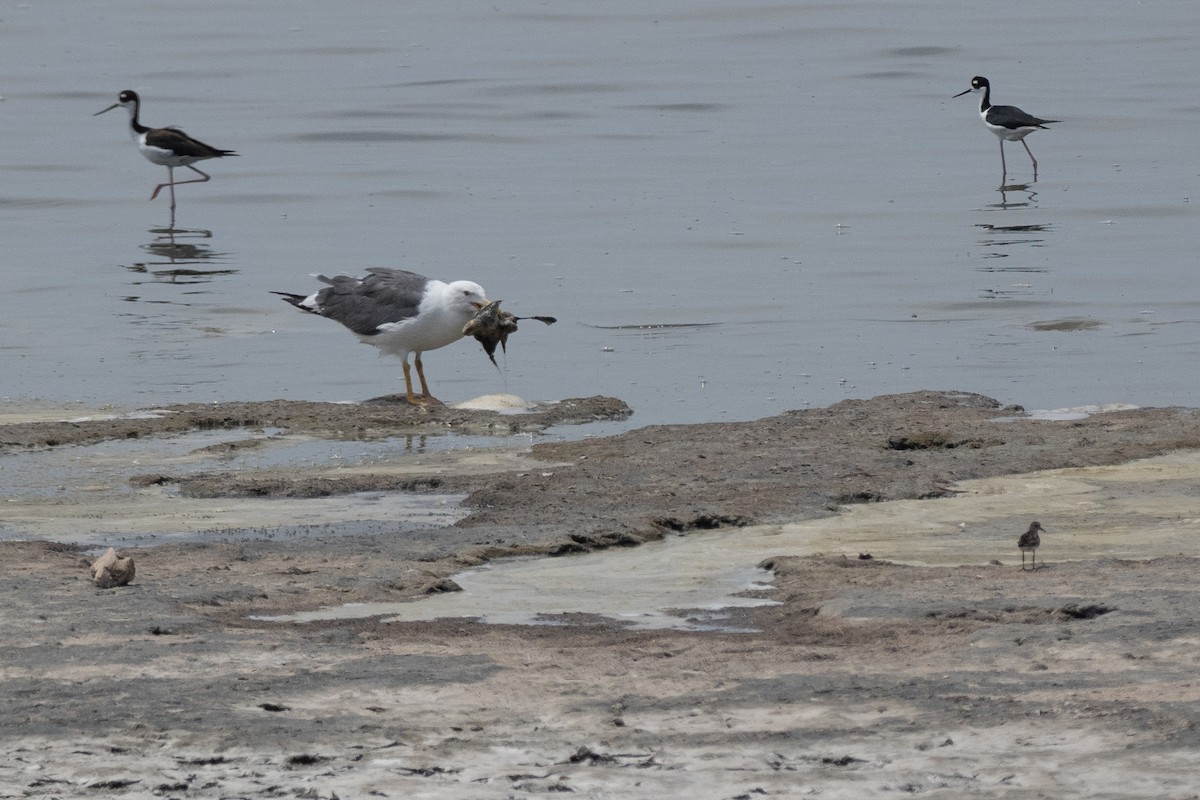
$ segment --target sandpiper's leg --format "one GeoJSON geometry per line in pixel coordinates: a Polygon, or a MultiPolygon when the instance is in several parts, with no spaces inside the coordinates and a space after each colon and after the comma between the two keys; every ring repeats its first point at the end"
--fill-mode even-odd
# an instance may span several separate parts
{"type": "Polygon", "coordinates": [[[1021,549],[1021,556],[1022,560],[1021,571],[1025,571],[1026,567],[1025,566],[1025,551],[1021,549]]]}
{"type": "Polygon", "coordinates": [[[1036,548],[1031,551],[1031,565],[1032,563],[1031,569],[1035,571],[1037,569],[1036,564],[1036,548]]]}

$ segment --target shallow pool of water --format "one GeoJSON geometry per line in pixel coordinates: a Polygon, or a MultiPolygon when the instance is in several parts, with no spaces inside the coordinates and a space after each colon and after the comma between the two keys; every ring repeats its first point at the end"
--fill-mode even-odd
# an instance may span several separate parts
{"type": "Polygon", "coordinates": [[[1057,470],[960,482],[953,497],[854,505],[829,518],[667,537],[664,541],[628,549],[559,558],[499,562],[454,576],[464,591],[435,595],[404,603],[354,604],[271,618],[284,623],[380,616],[393,623],[463,616],[497,624],[554,624],[568,615],[586,615],[640,628],[727,629],[726,609],[770,603],[769,574],[757,568],[763,560],[780,556],[868,557],[909,564],[946,566],[1002,564],[1018,569],[1017,537],[1036,518],[1046,529],[1037,558],[1043,563],[1108,558],[1139,559],[1200,553],[1200,500],[1193,488],[1200,479],[1200,454],[1191,451],[1114,466],[1057,470]]]}

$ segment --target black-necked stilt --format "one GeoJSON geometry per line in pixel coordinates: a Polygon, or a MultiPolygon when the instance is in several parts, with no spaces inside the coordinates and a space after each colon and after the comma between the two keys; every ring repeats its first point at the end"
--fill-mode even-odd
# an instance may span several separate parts
{"type": "Polygon", "coordinates": [[[328,286],[306,296],[283,292],[274,292],[299,309],[335,320],[357,334],[362,342],[378,347],[382,353],[402,358],[407,402],[416,405],[439,402],[431,396],[424,373],[421,356],[423,352],[443,347],[464,337],[463,329],[489,302],[482,287],[473,281],[441,282],[412,272],[387,268],[368,268],[366,277],[359,278],[343,275],[328,277],[318,274],[317,279],[328,286]],[[421,388],[421,395],[414,395],[408,358],[410,354],[415,354],[414,363],[421,388]]]}
{"type": "Polygon", "coordinates": [[[157,185],[149,199],[154,200],[163,187],[169,187],[173,222],[176,205],[174,191],[176,185],[209,181],[211,176],[191,165],[202,160],[238,155],[235,151],[215,148],[191,137],[178,128],[148,128],[139,122],[140,99],[137,93],[131,90],[123,90],[118,96],[117,102],[92,116],[96,116],[121,106],[129,112],[131,134],[138,149],[150,162],[168,167],[169,182],[157,185]],[[173,176],[174,167],[187,167],[202,177],[175,183],[173,176]]]}
{"type": "Polygon", "coordinates": [[[1030,524],[1028,529],[1019,538],[1018,544],[1022,557],[1022,570],[1025,570],[1025,554],[1028,550],[1032,555],[1032,569],[1036,570],[1036,551],[1040,544],[1040,539],[1039,532],[1045,533],[1046,532],[1039,522],[1035,521],[1030,524]]]}
{"type": "Polygon", "coordinates": [[[1059,122],[1058,120],[1048,120],[1035,117],[1014,106],[993,106],[990,101],[990,84],[987,78],[979,76],[972,77],[970,88],[954,96],[958,97],[968,93],[981,94],[980,107],[980,115],[984,123],[1000,140],[1003,175],[1007,175],[1004,151],[1004,141],[1020,141],[1030,156],[1034,172],[1034,181],[1037,177],[1037,161],[1023,139],[1030,133],[1039,129],[1044,129],[1047,124],[1059,122]]]}

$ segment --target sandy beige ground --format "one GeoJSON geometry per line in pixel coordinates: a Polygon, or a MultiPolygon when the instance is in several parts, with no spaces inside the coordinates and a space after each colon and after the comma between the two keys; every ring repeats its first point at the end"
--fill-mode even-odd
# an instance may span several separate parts
{"type": "MultiPolygon", "coordinates": [[[[484,626],[464,619],[402,624],[371,619],[294,625],[259,621],[252,617],[351,602],[394,600],[453,587],[444,580],[462,567],[500,554],[582,550],[655,538],[664,532],[768,524],[828,516],[839,503],[955,496],[955,480],[1109,462],[1196,447],[1200,416],[1183,408],[1129,412],[1064,422],[1036,422],[973,395],[922,393],[852,403],[753,423],[645,429],[611,439],[535,447],[531,456],[555,468],[444,476],[436,488],[468,493],[471,516],[440,532],[316,536],[134,548],[139,574],[132,587],[101,591],[90,585],[82,552],[42,541],[0,543],[0,575],[9,642],[0,655],[0,737],[8,757],[0,765],[0,797],[525,797],[567,792],[586,797],[990,797],[1197,798],[1200,640],[1193,551],[1144,559],[1054,560],[1032,574],[1014,569],[1016,552],[999,564],[920,568],[842,553],[770,560],[776,604],[737,612],[731,624],[745,632],[629,631],[586,616],[555,627],[484,626]]],[[[282,493],[329,493],[328,475],[301,473],[228,476],[214,473],[179,483],[191,496],[222,496],[273,485],[282,493]]],[[[1113,492],[1159,491],[1143,472],[1113,492]]]]}

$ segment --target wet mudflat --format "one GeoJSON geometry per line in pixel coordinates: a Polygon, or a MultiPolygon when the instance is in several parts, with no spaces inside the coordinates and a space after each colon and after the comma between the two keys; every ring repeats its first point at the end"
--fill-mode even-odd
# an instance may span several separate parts
{"type": "MultiPolygon", "coordinates": [[[[41,541],[0,543],[5,615],[19,635],[3,655],[3,691],[9,702],[0,727],[10,757],[0,773],[6,796],[349,797],[521,797],[568,790],[587,796],[893,796],[898,792],[935,796],[1192,797],[1196,763],[1196,552],[1147,552],[1138,560],[1075,552],[1045,536],[1042,569],[1020,573],[1016,554],[959,566],[916,566],[852,551],[762,562],[770,605],[729,611],[729,631],[631,630],[599,617],[575,614],[538,626],[484,625],[464,618],[397,624],[378,617],[294,624],[258,618],[355,602],[401,601],[453,590],[456,572],[502,556],[594,552],[681,532],[750,530],[749,526],[831,516],[840,508],[923,498],[933,508],[953,501],[959,481],[1057,468],[1120,463],[1196,447],[1200,413],[1190,409],[1131,410],[1067,420],[1036,420],[975,394],[923,392],[858,401],[746,423],[643,428],[618,437],[534,446],[521,463],[445,477],[445,487],[466,494],[467,515],[454,524],[421,530],[179,543],[125,550],[139,561],[132,586],[98,591],[87,579],[87,555],[74,546],[41,541]]],[[[240,476],[237,485],[268,493],[299,477],[306,493],[333,491],[288,466],[240,476]]],[[[231,475],[180,475],[179,496],[230,493],[231,475]]],[[[1025,507],[992,518],[998,536],[1015,536],[1028,521],[1025,507]]],[[[1071,510],[1056,506],[1046,528],[1069,535],[1071,510]]],[[[1120,492],[1159,491],[1140,473],[1121,485],[1120,492]]],[[[588,582],[619,581],[598,568],[588,582]]]]}

